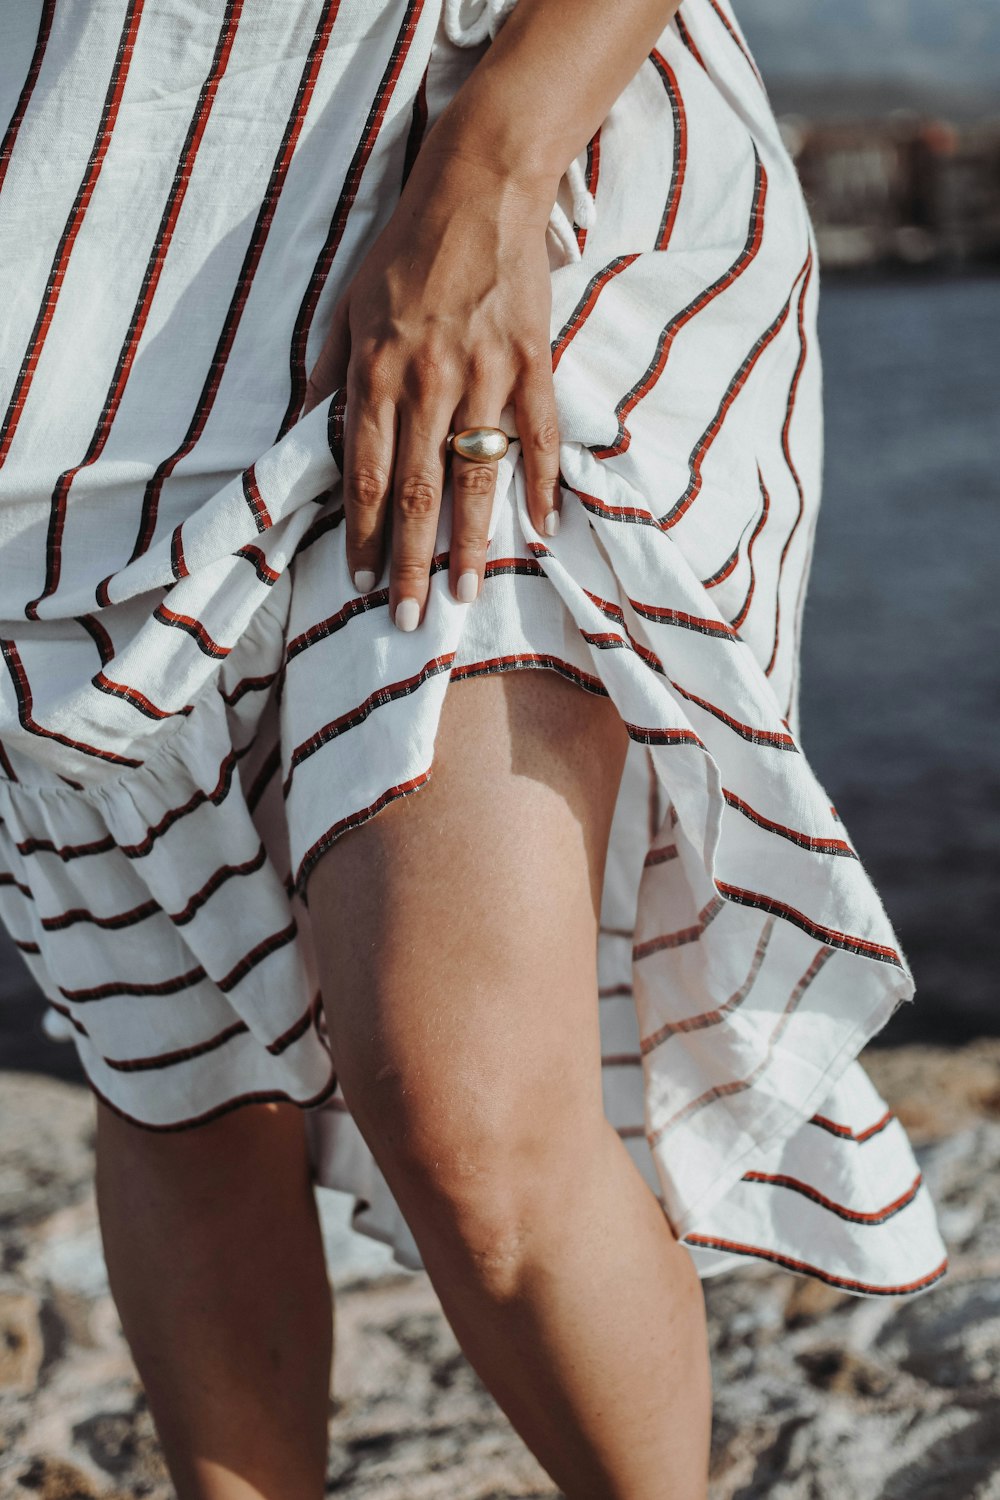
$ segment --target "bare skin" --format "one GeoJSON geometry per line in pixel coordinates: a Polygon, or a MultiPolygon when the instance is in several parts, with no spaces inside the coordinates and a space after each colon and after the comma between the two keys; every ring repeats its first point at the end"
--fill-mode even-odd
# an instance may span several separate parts
{"type": "Polygon", "coordinates": [[[327,1460],[329,1396],[333,1339],[332,1304],[314,1193],[309,1179],[303,1116],[294,1104],[248,1104],[196,1129],[161,1133],[135,1127],[98,1102],[96,1187],[104,1252],[116,1307],[148,1400],[178,1500],[320,1500],[327,1460]]]}
{"type": "Polygon", "coordinates": [[[442,1305],[470,1361],[534,1454],[571,1500],[705,1500],[711,1395],[703,1296],[693,1263],[603,1112],[596,970],[597,925],[608,833],[628,737],[615,708],[547,671],[532,671],[454,684],[445,699],[430,783],[337,841],[315,868],[307,892],[333,1049],[346,1100],[408,1221],[442,1305]]]}

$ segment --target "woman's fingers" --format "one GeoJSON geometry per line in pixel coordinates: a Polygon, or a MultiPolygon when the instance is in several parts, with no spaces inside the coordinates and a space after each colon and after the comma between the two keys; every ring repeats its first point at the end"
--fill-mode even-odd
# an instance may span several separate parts
{"type": "Polygon", "coordinates": [[[557,413],[551,367],[547,359],[538,357],[522,370],[514,395],[517,426],[525,470],[529,513],[536,530],[553,537],[558,529],[561,494],[559,483],[559,437],[557,413]]]}
{"type": "Polygon", "coordinates": [[[370,592],[381,577],[384,564],[384,534],[391,493],[396,420],[396,405],[386,389],[379,389],[378,381],[364,368],[355,369],[353,363],[349,370],[344,441],[344,464],[343,485],[347,564],[356,588],[361,594],[370,592]]]}
{"type": "Polygon", "coordinates": [[[441,400],[437,391],[426,390],[421,398],[400,407],[393,490],[389,611],[394,622],[401,630],[415,630],[423,615],[438,527],[445,468],[445,440],[450,413],[454,405],[454,393],[449,391],[450,399],[441,400]]]}
{"type": "MultiPolygon", "coordinates": [[[[471,602],[478,596],[483,581],[498,468],[496,462],[486,463],[471,461],[452,451],[450,461],[453,503],[450,544],[450,586],[453,596],[462,602],[471,602]]],[[[499,415],[505,405],[506,393],[480,387],[468,392],[453,416],[451,430],[457,433],[472,427],[501,425],[499,415]]]]}

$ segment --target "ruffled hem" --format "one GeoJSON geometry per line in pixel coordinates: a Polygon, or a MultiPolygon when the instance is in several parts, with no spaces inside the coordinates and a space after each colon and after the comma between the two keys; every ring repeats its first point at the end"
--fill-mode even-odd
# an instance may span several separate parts
{"type": "MultiPolygon", "coordinates": [[[[342,535],[323,523],[226,664],[226,673],[144,766],[78,792],[15,756],[27,779],[0,779],[0,848],[15,879],[0,886],[5,918],[79,1051],[94,1091],[122,1114],[154,1129],[187,1128],[251,1100],[288,1099],[304,1108],[315,1182],[353,1195],[355,1229],[391,1246],[399,1265],[420,1267],[418,1248],[337,1087],[328,1046],[302,889],[317,852],[397,795],[426,784],[446,685],[481,671],[550,668],[615,701],[634,738],[613,829],[599,947],[603,1053],[634,1060],[604,1074],[606,1111],[704,1277],[757,1257],[863,1295],[918,1294],[944,1274],[947,1257],[908,1140],[856,1061],[857,1052],[912,989],[877,898],[852,906],[866,917],[864,935],[828,931],[830,907],[803,911],[802,868],[731,844],[725,822],[746,817],[723,796],[720,764],[637,649],[589,640],[594,596],[609,599],[611,562],[575,492],[566,490],[560,537],[542,546],[529,524],[519,471],[510,466],[496,498],[487,582],[475,608],[454,605],[443,572],[435,574],[423,645],[393,633],[377,595],[364,597],[367,623],[386,622],[361,650],[337,644],[338,660],[368,678],[383,649],[418,649],[448,662],[413,694],[387,695],[344,736],[323,734],[332,704],[316,683],[329,681],[323,661],[289,644],[337,638],[317,631],[342,535]],[[797,881],[799,909],[791,914],[777,896],[750,902],[728,855],[766,868],[772,890],[797,881]],[[295,761],[300,743],[318,744],[323,752],[295,761]],[[100,890],[101,912],[79,915],[100,890]],[[359,784],[363,763],[375,796],[359,784]]],[[[834,865],[865,879],[854,857],[834,865]]],[[[783,762],[810,776],[800,752],[783,762]]],[[[845,903],[843,890],[824,891],[826,901],[845,903]]]]}

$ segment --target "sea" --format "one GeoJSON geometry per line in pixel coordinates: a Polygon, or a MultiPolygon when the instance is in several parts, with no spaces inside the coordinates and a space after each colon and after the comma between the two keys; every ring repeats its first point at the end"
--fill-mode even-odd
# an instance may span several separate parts
{"type": "MultiPolygon", "coordinates": [[[[1000,1032],[1000,610],[1000,276],[922,272],[904,274],[823,274],[819,308],[826,422],[824,494],[802,627],[801,743],[875,882],[917,981],[916,1000],[899,1008],[872,1045],[921,1041],[952,1044],[1000,1032]]],[[[0,1066],[82,1079],[72,1044],[49,1041],[40,1028],[42,1004],[17,953],[0,931],[0,1066]]]]}

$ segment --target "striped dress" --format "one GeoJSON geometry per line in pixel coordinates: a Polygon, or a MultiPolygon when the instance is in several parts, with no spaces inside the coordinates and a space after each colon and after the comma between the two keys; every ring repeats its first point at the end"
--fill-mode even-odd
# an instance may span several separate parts
{"type": "Polygon", "coordinates": [[[614,702],[631,740],[611,836],[597,952],[605,1109],[703,1276],[763,1260],[862,1295],[922,1293],[946,1273],[946,1249],[908,1137],[856,1058],[914,988],[881,901],[798,738],[798,643],[820,491],[822,427],[815,240],[798,179],[729,0],[686,0],[561,183],[546,235],[552,282],[551,352],[561,441],[562,529],[550,540],[532,527],[518,443],[499,464],[485,582],[474,604],[457,603],[447,588],[451,493],[446,483],[425,622],[409,635],[390,624],[385,585],[358,597],[346,569],[342,499],[344,392],[298,415],[334,307],[395,204],[427,130],[496,36],[511,0],[26,0],[4,9],[0,55],[0,257],[0,913],[45,997],[44,1031],[76,1046],[93,1093],[122,1116],[152,1130],[190,1129],[250,1100],[292,1100],[304,1109],[315,1182],[354,1194],[354,1228],[390,1243],[400,1264],[420,1266],[419,1251],[340,1094],[321,1007],[304,884],[332,841],[428,781],[442,702],[451,680],[542,667],[614,702]]]}

